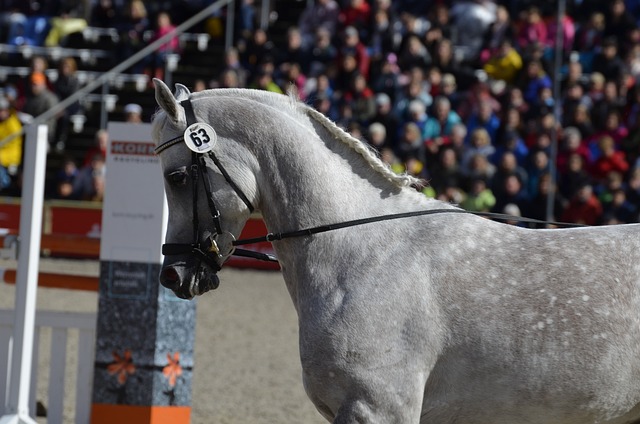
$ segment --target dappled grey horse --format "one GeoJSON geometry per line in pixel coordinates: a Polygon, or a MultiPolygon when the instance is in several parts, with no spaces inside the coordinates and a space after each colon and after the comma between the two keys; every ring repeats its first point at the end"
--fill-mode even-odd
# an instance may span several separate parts
{"type": "Polygon", "coordinates": [[[494,424],[535,423],[575,424],[640,422],[640,226],[632,225],[552,230],[530,230],[490,221],[422,195],[409,186],[416,181],[393,173],[363,143],[344,132],[321,114],[292,97],[251,90],[213,90],[192,94],[178,83],[174,95],[163,82],[155,80],[156,98],[161,109],[154,118],[154,136],[162,165],[169,208],[169,218],[161,283],[183,298],[191,298],[217,286],[216,272],[234,251],[235,241],[254,208],[263,215],[299,320],[299,338],[304,388],[320,413],[333,423],[443,423],[494,424]]]}

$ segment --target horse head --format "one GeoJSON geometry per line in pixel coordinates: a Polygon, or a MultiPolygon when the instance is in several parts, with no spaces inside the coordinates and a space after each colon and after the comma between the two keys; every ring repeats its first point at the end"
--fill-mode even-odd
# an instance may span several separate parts
{"type": "Polygon", "coordinates": [[[206,110],[195,110],[191,102],[192,93],[183,85],[177,83],[174,95],[165,84],[155,79],[156,100],[161,109],[154,118],[154,137],[163,172],[165,189],[169,210],[166,243],[163,247],[164,261],[160,276],[160,284],[174,291],[178,297],[189,299],[216,288],[219,283],[217,273],[225,262],[234,251],[233,243],[252,212],[255,198],[250,199],[245,193],[256,194],[255,180],[247,177],[246,167],[240,161],[238,152],[231,151],[239,145],[229,138],[219,137],[214,129],[214,116],[206,110]]]}

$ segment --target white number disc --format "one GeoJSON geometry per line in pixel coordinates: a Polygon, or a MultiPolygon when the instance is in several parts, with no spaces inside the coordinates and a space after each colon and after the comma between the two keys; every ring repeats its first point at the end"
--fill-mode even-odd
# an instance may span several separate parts
{"type": "Polygon", "coordinates": [[[184,133],[184,139],[185,143],[189,149],[197,153],[204,153],[212,150],[216,144],[217,138],[215,130],[209,125],[205,123],[194,123],[187,128],[184,133]]]}

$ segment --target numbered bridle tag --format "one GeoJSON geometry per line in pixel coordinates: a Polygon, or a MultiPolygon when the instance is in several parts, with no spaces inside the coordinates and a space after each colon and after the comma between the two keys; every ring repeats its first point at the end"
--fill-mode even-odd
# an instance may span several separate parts
{"type": "Polygon", "coordinates": [[[217,140],[217,136],[215,130],[209,125],[205,123],[194,123],[187,127],[184,133],[184,139],[185,143],[189,149],[197,153],[205,153],[211,151],[214,147],[217,140]]]}

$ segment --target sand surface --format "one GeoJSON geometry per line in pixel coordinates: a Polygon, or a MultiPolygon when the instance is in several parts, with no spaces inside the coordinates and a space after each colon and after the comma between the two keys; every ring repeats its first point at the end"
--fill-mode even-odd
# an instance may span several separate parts
{"type": "MultiPolygon", "coordinates": [[[[326,422],[319,414],[305,394],[302,384],[297,339],[297,317],[281,276],[278,272],[225,269],[220,273],[221,287],[198,298],[194,373],[192,391],[192,424],[278,423],[317,424],[326,422]]],[[[97,293],[43,288],[38,291],[37,303],[38,309],[89,312],[97,310],[97,293]]],[[[73,273],[98,275],[99,265],[94,261],[65,261],[41,260],[41,270],[66,270],[73,273]]],[[[12,308],[15,294],[14,286],[0,283],[0,309],[12,308]]],[[[39,370],[48,369],[48,335],[43,334],[40,347],[39,370]]],[[[42,370],[39,374],[37,398],[46,401],[47,378],[42,370]]],[[[65,402],[65,423],[73,423],[73,395],[69,395],[69,407],[65,402]]],[[[69,364],[74,363],[73,354],[77,340],[71,337],[69,343],[69,364]]],[[[72,392],[75,374],[68,371],[66,393],[72,392]]],[[[46,418],[39,418],[38,423],[47,423],[46,418]]]]}

